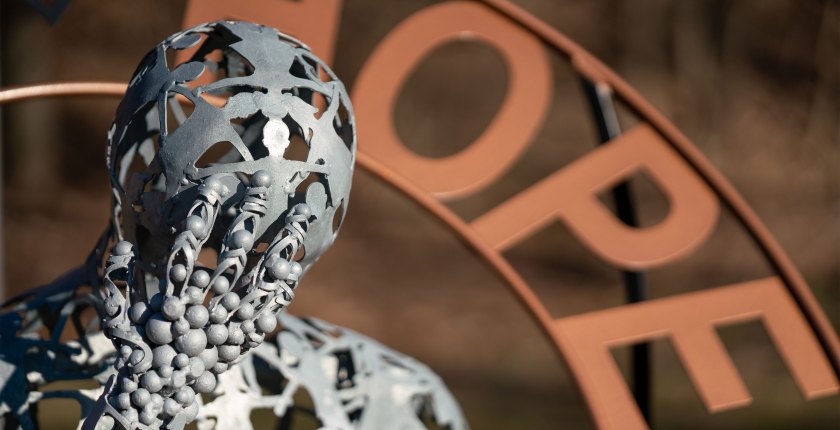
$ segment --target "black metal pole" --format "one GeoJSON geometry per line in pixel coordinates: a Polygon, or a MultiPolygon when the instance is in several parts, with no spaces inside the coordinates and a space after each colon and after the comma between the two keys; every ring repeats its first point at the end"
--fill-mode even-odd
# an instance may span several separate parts
{"type": "MultiPolygon", "coordinates": [[[[599,85],[583,79],[583,87],[591,107],[599,137],[599,144],[605,143],[621,134],[620,126],[613,102],[611,89],[604,85],[599,85]]],[[[652,426],[651,413],[651,392],[652,372],[650,348],[649,344],[645,343],[631,346],[631,385],[633,394],[640,410],[648,425],[652,426]]],[[[616,186],[612,191],[612,196],[615,203],[618,218],[629,226],[639,226],[631,188],[629,182],[624,182],[616,186]]],[[[646,277],[644,272],[628,271],[623,271],[623,278],[625,286],[626,302],[631,303],[641,302],[647,299],[646,277]]]]}

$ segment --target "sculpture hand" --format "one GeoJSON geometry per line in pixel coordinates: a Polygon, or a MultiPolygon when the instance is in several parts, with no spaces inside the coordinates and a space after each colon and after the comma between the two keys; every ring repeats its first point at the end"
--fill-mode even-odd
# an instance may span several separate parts
{"type": "Polygon", "coordinates": [[[198,194],[171,247],[165,272],[160,273],[157,291],[146,300],[143,287],[150,279],[134,279],[135,247],[127,242],[116,243],[106,265],[100,308],[104,332],[113,341],[118,352],[116,361],[117,383],[106,394],[105,421],[122,428],[180,428],[194,419],[198,411],[197,393],[211,393],[216,386],[217,376],[263,342],[265,335],[277,328],[276,313],[291,302],[302,268],[294,259],[305,238],[311,216],[308,206],[300,203],[288,211],[283,227],[254,265],[249,268],[249,257],[254,255],[254,235],[265,212],[267,191],[271,184],[271,177],[266,171],[258,171],[251,176],[249,185],[224,236],[215,268],[201,267],[197,258],[219,220],[220,202],[228,191],[217,176],[206,177],[198,188],[198,194]]]}

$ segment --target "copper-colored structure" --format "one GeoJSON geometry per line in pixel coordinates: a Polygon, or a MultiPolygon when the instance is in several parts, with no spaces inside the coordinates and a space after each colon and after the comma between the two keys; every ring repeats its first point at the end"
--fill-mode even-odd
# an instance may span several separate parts
{"type": "MultiPolygon", "coordinates": [[[[427,8],[407,18],[384,39],[367,60],[351,89],[359,125],[358,165],[406,195],[447,226],[509,285],[558,351],[577,384],[599,429],[642,429],[648,427],[608,350],[664,337],[670,339],[710,412],[745,406],[752,399],[715,332],[715,327],[761,319],[803,394],[810,399],[840,392],[840,340],[797,268],[744,199],[681,132],[620,77],[571,40],[507,0],[449,1],[427,8]],[[556,319],[505,257],[502,252],[554,222],[564,222],[585,246],[615,268],[635,272],[666,266],[690,255],[714,230],[721,206],[730,209],[775,272],[773,277],[634,304],[556,319]],[[499,51],[508,68],[509,82],[503,104],[487,129],[467,149],[448,157],[432,159],[415,154],[398,139],[392,119],[394,104],[405,80],[425,56],[453,38],[483,42],[499,51]],[[594,96],[596,120],[601,126],[604,145],[474,220],[464,220],[444,205],[447,200],[475,194],[503,176],[531,141],[547,114],[552,83],[547,57],[551,51],[568,60],[594,96]],[[650,177],[668,198],[671,207],[666,218],[654,226],[639,228],[626,226],[597,199],[598,194],[610,190],[639,171],[650,177]],[[615,102],[625,104],[643,122],[628,131],[619,130],[611,105],[615,102]]],[[[319,11],[337,18],[340,5],[337,0],[308,0],[265,6],[266,0],[231,3],[190,1],[183,25],[220,18],[247,19],[276,26],[311,42],[314,52],[330,62],[339,20],[330,21],[334,27],[299,25],[319,11]],[[276,10],[271,17],[248,12],[276,10]]],[[[123,86],[106,83],[64,83],[0,91],[0,103],[58,95],[121,95],[123,86]]]]}

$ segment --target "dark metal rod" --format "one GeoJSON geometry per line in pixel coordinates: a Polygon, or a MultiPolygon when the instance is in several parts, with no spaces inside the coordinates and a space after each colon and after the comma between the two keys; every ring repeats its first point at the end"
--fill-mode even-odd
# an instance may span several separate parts
{"type": "MultiPolygon", "coordinates": [[[[584,79],[583,86],[591,106],[599,137],[599,144],[605,143],[621,134],[620,126],[613,102],[611,89],[603,84],[596,84],[584,79]]],[[[652,404],[651,397],[652,370],[650,348],[648,342],[631,346],[631,385],[633,394],[640,410],[648,425],[652,426],[651,413],[652,404]]],[[[618,217],[621,221],[630,226],[639,226],[632,192],[629,182],[624,182],[615,186],[612,193],[618,217]]],[[[644,272],[630,271],[623,271],[626,299],[627,303],[637,303],[647,299],[646,277],[644,272]]]]}

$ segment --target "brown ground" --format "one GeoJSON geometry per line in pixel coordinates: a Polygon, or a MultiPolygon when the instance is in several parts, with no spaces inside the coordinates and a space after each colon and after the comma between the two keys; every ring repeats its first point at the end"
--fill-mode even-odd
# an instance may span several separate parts
{"type": "MultiPolygon", "coordinates": [[[[519,0],[520,4],[583,45],[625,78],[678,125],[747,198],[801,270],[836,327],[840,324],[840,176],[840,62],[840,4],[835,1],[709,1],[700,2],[519,0]]],[[[476,428],[590,428],[584,407],[545,339],[503,285],[445,229],[406,198],[361,171],[355,181],[351,209],[339,241],[306,280],[291,311],[319,317],[360,331],[430,364],[447,380],[476,428]]],[[[111,98],[25,102],[3,110],[5,296],[48,281],[81,261],[107,219],[109,206],[103,162],[105,133],[117,102],[111,98]]],[[[146,50],[179,27],[183,2],[107,2],[74,0],[62,20],[52,28],[20,1],[2,2],[2,86],[57,80],[126,80],[146,50]]],[[[714,415],[707,414],[669,344],[655,343],[655,422],[657,428],[836,428],[840,423],[839,397],[805,402],[760,324],[723,328],[722,336],[755,399],[750,407],[714,415]]],[[[437,51],[415,73],[398,103],[395,120],[400,134],[410,148],[432,156],[448,155],[467,145],[487,125],[504,93],[505,66],[492,49],[458,42],[437,51]]],[[[622,302],[620,278],[558,224],[506,254],[557,316],[616,306],[622,302]]],[[[470,219],[588,151],[596,141],[577,80],[558,58],[552,110],[533,146],[505,179],[474,198],[452,203],[454,210],[470,219]]],[[[653,297],[761,277],[769,271],[730,215],[724,215],[714,236],[693,257],[650,274],[653,297]]],[[[397,23],[430,1],[378,2],[371,0],[345,0],[335,70],[350,86],[366,56],[397,23]]],[[[668,209],[655,191],[640,184],[642,220],[651,224],[668,209]]]]}

